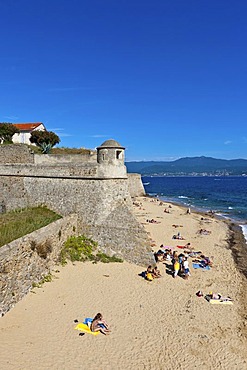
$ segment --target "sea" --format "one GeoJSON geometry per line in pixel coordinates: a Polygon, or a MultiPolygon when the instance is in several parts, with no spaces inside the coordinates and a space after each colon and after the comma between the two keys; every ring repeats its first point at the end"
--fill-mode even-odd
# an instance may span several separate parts
{"type": "Polygon", "coordinates": [[[196,211],[205,212],[213,211],[218,217],[228,219],[241,226],[247,242],[247,176],[205,177],[172,177],[144,176],[142,180],[146,194],[152,196],[157,197],[162,200],[184,206],[196,211]]]}

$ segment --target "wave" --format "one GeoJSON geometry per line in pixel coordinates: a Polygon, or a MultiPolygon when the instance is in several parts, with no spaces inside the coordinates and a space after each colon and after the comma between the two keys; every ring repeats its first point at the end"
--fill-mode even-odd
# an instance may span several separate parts
{"type": "Polygon", "coordinates": [[[185,196],[178,196],[178,198],[183,199],[189,199],[189,197],[185,196]]]}
{"type": "Polygon", "coordinates": [[[247,225],[240,225],[241,229],[242,227],[243,234],[245,238],[245,239],[247,243],[247,225]]]}

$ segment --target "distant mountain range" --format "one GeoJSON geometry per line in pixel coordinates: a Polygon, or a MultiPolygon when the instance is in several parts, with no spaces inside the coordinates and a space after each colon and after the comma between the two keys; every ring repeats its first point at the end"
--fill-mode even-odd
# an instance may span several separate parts
{"type": "Polygon", "coordinates": [[[155,161],[125,162],[125,164],[129,173],[137,173],[148,176],[150,175],[163,176],[210,176],[245,175],[247,176],[247,159],[237,159],[231,160],[217,159],[209,157],[202,156],[200,157],[187,157],[183,158],[173,161],[155,161]]]}

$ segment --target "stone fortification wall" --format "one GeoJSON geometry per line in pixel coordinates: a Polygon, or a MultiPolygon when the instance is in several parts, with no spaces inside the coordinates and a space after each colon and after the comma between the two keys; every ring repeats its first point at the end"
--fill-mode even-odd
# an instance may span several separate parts
{"type": "Polygon", "coordinates": [[[6,164],[7,163],[34,163],[34,156],[30,151],[28,147],[28,146],[21,144],[9,144],[7,145],[0,145],[0,163],[6,164]]]}
{"type": "Polygon", "coordinates": [[[72,164],[79,163],[77,164],[86,163],[96,163],[97,161],[97,153],[92,151],[93,152],[91,152],[87,154],[68,154],[64,155],[60,154],[34,154],[34,163],[37,164],[47,164],[45,165],[64,163],[74,163],[72,164]]]}
{"type": "Polygon", "coordinates": [[[98,148],[98,154],[96,162],[87,161],[82,163],[56,163],[52,161],[36,163],[17,164],[18,160],[13,164],[8,163],[0,164],[0,211],[3,212],[31,206],[44,205],[64,216],[75,213],[79,215],[80,233],[90,237],[99,243],[100,248],[112,254],[116,253],[129,261],[144,265],[150,262],[151,250],[149,238],[143,227],[137,222],[132,213],[132,204],[131,197],[145,194],[140,176],[132,173],[128,178],[124,160],[124,148],[111,139],[98,148]]]}
{"type": "Polygon", "coordinates": [[[84,225],[84,230],[87,235],[95,240],[97,240],[102,251],[109,255],[116,255],[132,263],[135,263],[139,265],[146,266],[154,262],[153,254],[150,246],[151,242],[142,224],[139,224],[127,205],[122,205],[120,204],[112,210],[104,220],[101,225],[84,225]]]}
{"type": "Polygon", "coordinates": [[[96,163],[72,164],[63,164],[51,164],[47,165],[43,164],[39,165],[31,164],[12,164],[0,165],[0,176],[37,177],[62,178],[93,178],[97,179],[114,178],[122,178],[127,179],[126,171],[124,166],[108,166],[100,165],[96,163]]]}
{"type": "Polygon", "coordinates": [[[60,164],[54,165],[54,164],[47,166],[48,165],[12,164],[0,165],[0,176],[33,177],[63,178],[87,178],[89,177],[94,178],[98,178],[98,169],[97,164],[89,163],[84,164],[86,165],[72,165],[74,164],[66,165],[60,164]]]}
{"type": "Polygon", "coordinates": [[[140,174],[136,174],[130,173],[132,174],[128,174],[128,186],[129,192],[131,197],[142,196],[146,195],[145,194],[145,189],[144,189],[140,174]]]}
{"type": "Polygon", "coordinates": [[[100,248],[112,254],[116,253],[128,261],[143,265],[149,264],[151,257],[151,250],[149,237],[142,226],[137,221],[134,217],[132,211],[132,203],[128,187],[129,183],[127,179],[101,179],[101,180],[74,178],[56,178],[5,176],[0,176],[0,188],[4,190],[0,194],[0,203],[5,201],[4,206],[7,211],[19,208],[38,205],[42,204],[62,215],[68,215],[72,213],[78,214],[80,222],[79,232],[93,239],[98,242],[100,248]]]}
{"type": "Polygon", "coordinates": [[[70,215],[36,231],[14,241],[0,248],[0,315],[4,314],[15,305],[18,301],[24,297],[31,288],[33,283],[38,282],[51,271],[51,270],[58,261],[63,244],[69,237],[78,233],[78,215],[70,215]]]}
{"type": "Polygon", "coordinates": [[[112,179],[100,180],[68,178],[31,177],[5,176],[0,176],[0,187],[2,190],[0,193],[0,201],[5,202],[6,211],[32,206],[45,205],[49,208],[62,215],[67,215],[72,213],[76,213],[80,214],[83,223],[90,224],[101,223],[114,208],[120,203],[126,203],[131,204],[126,181],[120,179],[116,180],[112,179]]]}

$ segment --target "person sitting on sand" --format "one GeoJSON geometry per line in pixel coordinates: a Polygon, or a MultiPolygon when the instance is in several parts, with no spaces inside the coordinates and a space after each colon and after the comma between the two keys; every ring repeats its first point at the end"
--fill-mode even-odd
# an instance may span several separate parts
{"type": "MultiPolygon", "coordinates": [[[[159,262],[163,262],[166,258],[164,250],[160,249],[155,253],[154,252],[154,256],[156,263],[159,262]]],[[[160,248],[164,248],[163,244],[161,244],[160,248]]]]}
{"type": "Polygon", "coordinates": [[[151,281],[154,279],[153,275],[152,271],[153,272],[152,266],[150,265],[149,265],[146,271],[145,276],[146,280],[151,281]]]}
{"type": "Polygon", "coordinates": [[[104,319],[101,313],[96,313],[98,314],[94,317],[92,322],[90,326],[90,330],[93,332],[95,332],[99,331],[105,335],[108,335],[110,332],[108,325],[104,319]]]}
{"type": "Polygon", "coordinates": [[[187,249],[192,250],[193,248],[191,245],[191,243],[188,243],[184,245],[184,249],[187,249]]]}
{"type": "Polygon", "coordinates": [[[158,270],[157,266],[155,266],[152,271],[153,278],[160,278],[162,276],[160,272],[160,270],[158,270]]]}

